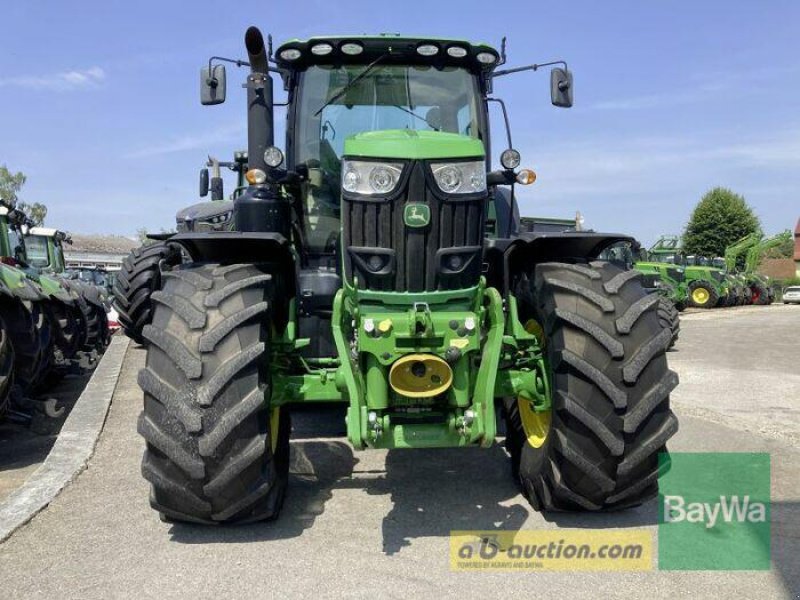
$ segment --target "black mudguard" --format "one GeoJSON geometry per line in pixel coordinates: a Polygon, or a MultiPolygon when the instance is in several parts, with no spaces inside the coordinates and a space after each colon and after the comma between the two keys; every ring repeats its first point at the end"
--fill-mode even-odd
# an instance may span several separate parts
{"type": "Polygon", "coordinates": [[[530,271],[534,264],[546,262],[565,262],[593,260],[606,248],[616,243],[623,242],[635,243],[635,238],[622,234],[587,232],[565,232],[561,233],[521,233],[511,238],[487,239],[484,249],[484,259],[488,284],[496,288],[505,294],[509,292],[516,274],[530,271]]]}
{"type": "Polygon", "coordinates": [[[266,232],[211,231],[207,232],[191,232],[174,234],[168,242],[180,245],[194,262],[209,262],[229,264],[242,263],[273,263],[291,266],[290,272],[294,272],[294,258],[289,241],[280,233],[266,232]]]}

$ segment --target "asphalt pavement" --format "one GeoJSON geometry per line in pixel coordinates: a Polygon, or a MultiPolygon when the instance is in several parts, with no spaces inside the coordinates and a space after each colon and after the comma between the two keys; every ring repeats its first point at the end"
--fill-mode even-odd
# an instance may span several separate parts
{"type": "Polygon", "coordinates": [[[506,454],[500,445],[491,449],[354,452],[338,434],[342,431],[341,415],[335,410],[297,413],[294,417],[290,489],[281,518],[275,522],[236,527],[203,527],[163,523],[147,504],[148,487],[138,472],[143,445],[134,425],[142,403],[135,375],[144,362],[144,350],[130,345],[104,430],[88,468],[43,511],[0,546],[0,598],[248,598],[519,597],[604,598],[721,597],[754,598],[796,597],[800,590],[800,454],[796,441],[800,400],[797,366],[800,362],[800,307],[778,306],[687,315],[677,350],[669,355],[683,382],[673,397],[681,428],[671,445],[672,451],[756,451],[772,453],[772,571],[589,572],[453,572],[449,567],[448,536],[451,530],[477,529],[644,528],[656,531],[656,503],[613,514],[543,515],[532,510],[510,479],[506,454]]]}

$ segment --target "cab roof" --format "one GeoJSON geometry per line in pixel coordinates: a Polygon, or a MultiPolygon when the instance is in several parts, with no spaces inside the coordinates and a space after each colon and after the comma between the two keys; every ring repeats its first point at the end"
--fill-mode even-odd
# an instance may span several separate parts
{"type": "Polygon", "coordinates": [[[502,62],[500,53],[490,45],[482,43],[471,43],[463,40],[395,34],[379,34],[375,35],[353,35],[317,36],[304,40],[295,39],[287,41],[278,47],[273,58],[281,69],[302,70],[313,64],[369,64],[380,56],[387,55],[381,61],[387,64],[416,64],[440,66],[462,66],[472,71],[488,73],[502,62]]]}

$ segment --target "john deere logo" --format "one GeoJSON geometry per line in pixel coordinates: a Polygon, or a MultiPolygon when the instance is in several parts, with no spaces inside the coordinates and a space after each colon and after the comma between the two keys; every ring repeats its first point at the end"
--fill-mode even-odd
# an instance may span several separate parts
{"type": "Polygon", "coordinates": [[[406,204],[404,211],[404,222],[407,227],[417,228],[427,226],[430,221],[430,207],[426,204],[406,204]]]}

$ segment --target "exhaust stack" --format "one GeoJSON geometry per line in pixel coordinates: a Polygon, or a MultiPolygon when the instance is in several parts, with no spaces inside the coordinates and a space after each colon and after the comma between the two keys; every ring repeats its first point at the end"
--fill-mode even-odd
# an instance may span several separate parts
{"type": "Polygon", "coordinates": [[[269,71],[263,36],[257,27],[250,26],[245,33],[245,44],[252,70],[247,79],[248,166],[249,169],[259,169],[267,171],[267,166],[263,156],[266,148],[274,144],[273,93],[273,84],[269,71]]]}

